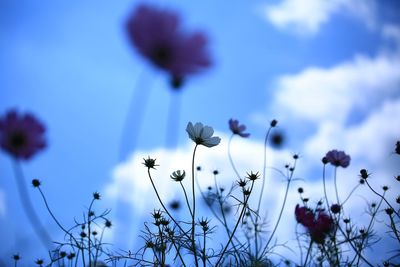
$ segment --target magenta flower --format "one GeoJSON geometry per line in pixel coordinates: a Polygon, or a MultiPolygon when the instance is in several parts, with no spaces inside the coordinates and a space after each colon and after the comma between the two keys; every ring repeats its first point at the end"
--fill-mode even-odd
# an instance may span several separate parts
{"type": "Polygon", "coordinates": [[[234,135],[235,134],[236,134],[240,136],[245,138],[249,136],[251,135],[248,133],[244,133],[245,129],[246,131],[246,126],[242,124],[243,125],[239,125],[239,121],[237,120],[230,119],[229,121],[229,125],[230,129],[234,135]]]}
{"type": "Polygon", "coordinates": [[[300,207],[298,203],[295,208],[295,215],[297,222],[301,224],[306,227],[310,227],[313,225],[314,221],[314,215],[313,211],[306,207],[300,207]]]}
{"type": "Polygon", "coordinates": [[[340,167],[338,166],[345,168],[349,166],[350,162],[351,159],[349,155],[345,154],[345,152],[344,151],[332,150],[328,152],[327,153],[325,157],[326,161],[337,167],[340,167]]]}
{"type": "Polygon", "coordinates": [[[307,230],[310,235],[312,241],[321,244],[323,243],[327,235],[332,231],[333,227],[333,221],[331,217],[321,210],[315,212],[310,209],[306,207],[300,207],[297,203],[295,210],[295,215],[297,222],[303,225],[307,230]]]}
{"type": "Polygon", "coordinates": [[[321,212],[318,212],[317,216],[314,220],[314,222],[311,227],[307,227],[310,234],[311,239],[315,242],[320,244],[324,243],[324,241],[326,237],[333,229],[333,225],[334,223],[331,217],[324,212],[320,211],[321,212]]]}
{"type": "Polygon", "coordinates": [[[21,159],[28,160],[35,154],[46,147],[46,142],[44,138],[45,129],[44,125],[40,122],[30,113],[24,114],[19,114],[14,110],[10,110],[5,116],[0,118],[0,146],[5,152],[17,159],[21,159]]]}
{"type": "Polygon", "coordinates": [[[159,9],[146,4],[142,4],[137,7],[129,18],[127,24],[128,37],[141,55],[147,59],[157,67],[169,73],[174,81],[181,81],[188,75],[196,73],[210,66],[211,62],[206,49],[207,43],[207,38],[202,32],[186,33],[182,31],[178,15],[170,11],[159,9]]]}

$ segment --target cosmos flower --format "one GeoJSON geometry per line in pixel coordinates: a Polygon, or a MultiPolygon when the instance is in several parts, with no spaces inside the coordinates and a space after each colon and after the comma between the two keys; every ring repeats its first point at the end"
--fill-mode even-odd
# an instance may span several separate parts
{"type": "Polygon", "coordinates": [[[333,225],[334,223],[331,217],[324,212],[320,211],[315,219],[313,224],[309,227],[307,227],[310,234],[311,239],[315,242],[321,244],[323,243],[326,237],[333,229],[333,225]]]}
{"type": "Polygon", "coordinates": [[[332,231],[334,222],[330,216],[323,211],[318,209],[317,213],[306,207],[301,207],[297,204],[295,210],[295,215],[297,222],[303,225],[307,230],[310,235],[312,241],[321,244],[323,243],[327,235],[332,231]]]}
{"type": "Polygon", "coordinates": [[[229,121],[229,125],[230,129],[234,135],[235,134],[236,134],[240,136],[245,138],[249,136],[251,135],[248,133],[244,133],[245,129],[246,131],[246,126],[242,124],[243,125],[239,125],[239,121],[237,120],[230,119],[229,121]]]}
{"type": "Polygon", "coordinates": [[[181,25],[179,16],[173,12],[156,8],[146,4],[142,4],[137,7],[129,18],[126,25],[129,39],[141,55],[147,59],[155,66],[169,73],[174,81],[180,81],[188,75],[196,73],[210,66],[211,61],[207,51],[207,38],[203,33],[199,32],[189,33],[183,32],[181,25]]]}
{"type": "Polygon", "coordinates": [[[3,150],[15,158],[27,160],[29,159],[38,152],[46,147],[46,141],[44,137],[45,130],[45,126],[40,122],[30,113],[23,114],[19,114],[14,110],[10,110],[5,116],[0,118],[0,145],[3,150]]]}
{"type": "Polygon", "coordinates": [[[203,126],[203,124],[199,122],[198,122],[193,126],[192,122],[189,122],[187,126],[186,130],[191,140],[192,139],[196,144],[200,144],[203,145],[207,147],[211,147],[215,146],[219,144],[221,139],[218,137],[214,137],[212,136],[214,132],[213,128],[208,126],[203,126]]]}
{"type": "Polygon", "coordinates": [[[314,221],[314,213],[309,208],[305,207],[301,207],[297,204],[295,208],[295,217],[298,223],[302,224],[303,226],[308,227],[312,226],[314,221]]]}
{"type": "Polygon", "coordinates": [[[351,159],[349,155],[345,154],[345,152],[344,151],[332,150],[328,152],[327,153],[325,157],[325,158],[328,163],[330,163],[336,167],[340,167],[338,166],[345,168],[349,166],[350,162],[351,159]]]}

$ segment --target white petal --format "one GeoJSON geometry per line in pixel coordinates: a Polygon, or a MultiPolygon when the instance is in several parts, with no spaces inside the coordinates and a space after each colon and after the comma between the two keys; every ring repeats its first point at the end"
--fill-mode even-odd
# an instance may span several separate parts
{"type": "Polygon", "coordinates": [[[197,122],[194,126],[194,131],[195,137],[201,137],[201,133],[203,129],[203,124],[199,122],[197,122]]]}
{"type": "Polygon", "coordinates": [[[207,147],[211,147],[215,146],[219,144],[221,140],[219,137],[212,137],[207,139],[202,143],[202,144],[207,147]]]}
{"type": "Polygon", "coordinates": [[[204,126],[203,130],[201,134],[201,138],[203,139],[207,139],[211,137],[212,136],[214,132],[213,128],[208,126],[204,126]]]}
{"type": "Polygon", "coordinates": [[[195,137],[195,132],[192,122],[189,122],[187,126],[186,130],[190,138],[193,140],[197,137],[195,137]]]}

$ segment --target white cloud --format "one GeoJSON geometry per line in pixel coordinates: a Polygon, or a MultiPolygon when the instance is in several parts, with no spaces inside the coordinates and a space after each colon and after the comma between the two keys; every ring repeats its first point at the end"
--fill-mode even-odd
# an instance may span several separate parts
{"type": "Polygon", "coordinates": [[[333,14],[345,11],[358,18],[364,23],[371,27],[375,24],[375,10],[374,1],[370,0],[367,1],[363,0],[285,0],[277,4],[264,6],[262,10],[264,17],[278,28],[289,29],[293,30],[300,34],[314,34],[318,32],[322,24],[327,23],[333,14]]]}
{"type": "Polygon", "coordinates": [[[283,109],[288,116],[309,120],[313,122],[325,121],[334,121],[338,123],[344,124],[352,114],[351,112],[368,113],[372,111],[386,99],[399,95],[400,73],[400,59],[387,55],[382,55],[372,59],[362,56],[357,56],[351,61],[337,65],[329,69],[310,67],[297,74],[281,76],[277,81],[276,86],[276,109],[283,109]]]}

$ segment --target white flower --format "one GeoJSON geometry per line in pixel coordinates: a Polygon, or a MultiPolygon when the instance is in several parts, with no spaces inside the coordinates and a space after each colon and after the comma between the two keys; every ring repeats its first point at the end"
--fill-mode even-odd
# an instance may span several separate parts
{"type": "Polygon", "coordinates": [[[187,126],[186,130],[190,138],[197,144],[199,144],[203,145],[207,147],[211,147],[215,146],[219,144],[221,140],[219,137],[212,137],[212,136],[214,132],[213,128],[208,126],[203,126],[203,124],[198,122],[193,126],[192,122],[189,122],[187,126]]]}

